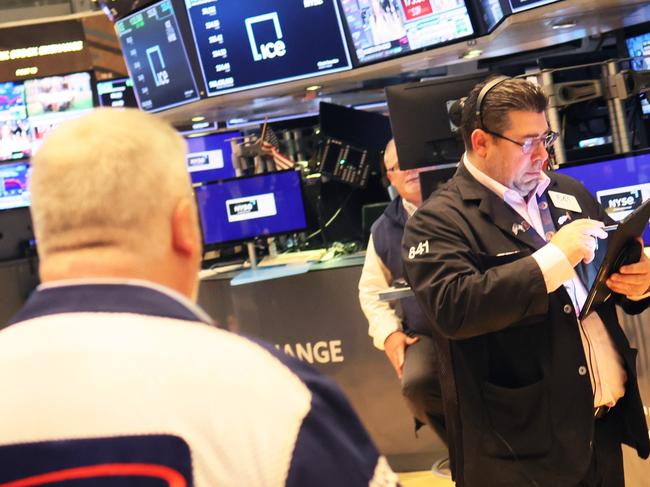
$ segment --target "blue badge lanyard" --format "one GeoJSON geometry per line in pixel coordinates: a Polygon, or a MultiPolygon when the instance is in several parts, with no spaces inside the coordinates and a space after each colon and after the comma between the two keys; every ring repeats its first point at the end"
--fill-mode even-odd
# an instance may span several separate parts
{"type": "Polygon", "coordinates": [[[542,195],[537,198],[539,212],[544,232],[544,239],[549,242],[556,232],[556,228],[553,222],[546,195],[544,192],[542,195]]]}

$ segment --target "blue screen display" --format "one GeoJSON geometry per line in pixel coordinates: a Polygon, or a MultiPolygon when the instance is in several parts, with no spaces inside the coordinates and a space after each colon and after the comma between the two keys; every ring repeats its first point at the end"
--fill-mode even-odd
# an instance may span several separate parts
{"type": "Polygon", "coordinates": [[[632,61],[632,69],[637,70],[650,70],[650,33],[646,33],[644,34],[626,39],[626,44],[630,57],[636,57],[647,56],[644,58],[636,59],[632,61]]]}
{"type": "Polygon", "coordinates": [[[247,0],[243,3],[232,0],[184,0],[186,5],[206,85],[206,91],[209,96],[350,69],[351,63],[335,0],[247,0]]]}
{"type": "Polygon", "coordinates": [[[206,135],[187,139],[188,150],[186,162],[191,177],[192,183],[198,183],[222,179],[226,179],[235,177],[235,171],[232,162],[232,152],[230,140],[241,136],[240,132],[227,132],[206,135]]]}
{"type": "Polygon", "coordinates": [[[30,169],[28,162],[24,161],[9,163],[0,165],[0,210],[4,210],[24,207],[28,207],[31,201],[28,189],[28,181],[30,169]]]}
{"type": "Polygon", "coordinates": [[[194,188],[203,232],[204,245],[210,245],[233,241],[249,240],[255,237],[300,231],[306,229],[306,220],[299,172],[291,170],[211,183],[194,188]]]}
{"type": "Polygon", "coordinates": [[[122,48],[125,61],[134,84],[136,96],[142,110],[154,112],[200,99],[199,92],[189,62],[185,47],[182,40],[171,0],[162,0],[145,9],[116,22],[116,29],[122,48]]]}
{"type": "MultiPolygon", "coordinates": [[[[650,153],[645,153],[625,156],[614,156],[608,160],[569,167],[561,167],[556,171],[573,177],[581,182],[597,199],[611,218],[616,221],[620,221],[650,197],[650,153]]],[[[650,245],[650,231],[646,228],[643,237],[645,245],[650,245]]]]}

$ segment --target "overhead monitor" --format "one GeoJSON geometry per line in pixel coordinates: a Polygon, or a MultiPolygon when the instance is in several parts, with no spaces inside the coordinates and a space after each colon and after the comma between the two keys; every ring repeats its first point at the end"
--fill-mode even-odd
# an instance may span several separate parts
{"type": "Polygon", "coordinates": [[[257,237],[263,237],[285,233],[301,232],[307,227],[300,176],[300,172],[289,170],[209,183],[196,187],[195,192],[203,234],[203,242],[207,248],[224,243],[251,240],[257,237]]]}
{"type": "Polygon", "coordinates": [[[77,118],[91,111],[94,106],[93,81],[90,73],[85,72],[27,80],[24,82],[27,111],[31,127],[32,143],[32,153],[36,152],[46,134],[54,128],[65,121],[77,118]]]}
{"type": "Polygon", "coordinates": [[[128,16],[116,22],[116,29],[121,45],[125,61],[135,88],[136,95],[140,108],[146,111],[155,112],[198,100],[200,95],[190,64],[186,48],[183,42],[171,0],[162,0],[142,10],[128,16]]]}
{"type": "MultiPolygon", "coordinates": [[[[631,61],[631,68],[636,71],[650,70],[650,32],[628,37],[627,36],[626,41],[629,56],[636,58],[631,61]]],[[[650,103],[648,100],[648,94],[641,95],[641,105],[644,116],[650,116],[650,103]]],[[[647,29],[650,31],[650,27],[647,29]]]]}
{"type": "Polygon", "coordinates": [[[138,108],[138,106],[134,91],[133,83],[130,78],[120,78],[97,82],[97,88],[98,98],[100,106],[120,108],[138,108]]]}
{"type": "Polygon", "coordinates": [[[479,0],[480,14],[482,20],[488,32],[492,31],[505,16],[504,10],[500,0],[479,0]]]}
{"type": "Polygon", "coordinates": [[[455,118],[449,114],[458,106],[457,102],[468,95],[474,86],[489,75],[485,73],[456,77],[449,77],[436,80],[398,85],[386,88],[386,93],[392,130],[396,144],[400,168],[407,169],[458,162],[464,151],[464,148],[457,123],[451,121],[455,118]]]}
{"type": "Polygon", "coordinates": [[[343,15],[355,52],[358,63],[363,64],[405,54],[414,51],[446,43],[473,35],[474,31],[465,0],[341,0],[343,15]]]}
{"type": "Polygon", "coordinates": [[[533,8],[538,7],[557,2],[562,0],[510,0],[510,5],[513,13],[519,12],[533,8]]]}
{"type": "Polygon", "coordinates": [[[0,84],[0,161],[5,160],[22,158],[30,155],[31,151],[31,130],[27,116],[27,109],[25,99],[24,84],[21,82],[5,82],[0,84]]]}
{"type": "MultiPolygon", "coordinates": [[[[650,151],[645,151],[623,155],[614,155],[590,161],[560,166],[557,172],[571,176],[580,181],[597,199],[611,218],[616,221],[620,221],[650,197],[650,151]]],[[[646,228],[643,237],[645,245],[650,245],[650,231],[646,228]]]]}
{"type": "Polygon", "coordinates": [[[197,137],[190,137],[186,139],[188,150],[186,162],[191,178],[193,184],[222,179],[234,178],[236,174],[232,162],[232,153],[231,140],[239,138],[242,134],[237,131],[232,132],[228,132],[208,134],[197,137]]]}
{"type": "Polygon", "coordinates": [[[245,4],[233,1],[211,0],[185,0],[195,43],[206,85],[206,93],[211,96],[351,69],[351,62],[343,31],[336,0],[246,0],[245,4]]]}
{"type": "Polygon", "coordinates": [[[28,182],[30,166],[27,160],[13,162],[0,164],[0,210],[6,210],[18,208],[28,207],[31,202],[28,186],[28,182]]]}

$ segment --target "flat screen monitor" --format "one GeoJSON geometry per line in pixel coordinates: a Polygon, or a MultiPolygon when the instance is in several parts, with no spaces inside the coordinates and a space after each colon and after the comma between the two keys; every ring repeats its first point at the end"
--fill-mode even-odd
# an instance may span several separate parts
{"type": "Polygon", "coordinates": [[[492,31],[503,18],[504,18],[505,14],[500,0],[480,0],[479,2],[481,18],[488,32],[492,31]]]}
{"type": "Polygon", "coordinates": [[[27,110],[25,98],[25,90],[23,82],[2,82],[0,85],[0,161],[14,159],[22,158],[30,155],[32,138],[31,133],[31,128],[27,116],[27,110]]]}
{"type": "MultiPolygon", "coordinates": [[[[577,163],[562,166],[556,171],[575,178],[581,182],[597,199],[611,218],[616,221],[620,221],[650,197],[650,150],[626,155],[614,155],[588,162],[577,163]]],[[[643,235],[645,246],[650,245],[650,232],[647,228],[643,235]]]]}
{"type": "Polygon", "coordinates": [[[467,96],[473,87],[485,78],[488,74],[477,74],[394,86],[386,88],[386,92],[393,135],[396,143],[400,168],[407,169],[453,163],[459,161],[464,149],[458,126],[451,121],[449,112],[457,101],[467,96]]]}
{"type": "Polygon", "coordinates": [[[134,84],[136,96],[140,108],[146,111],[155,112],[198,100],[200,95],[191,67],[171,0],[162,0],[142,10],[128,16],[116,22],[116,29],[127,67],[134,84]]]}
{"type": "Polygon", "coordinates": [[[241,132],[233,132],[216,133],[187,138],[188,151],[186,160],[192,183],[199,183],[223,179],[234,178],[236,174],[232,162],[232,156],[231,139],[235,139],[241,136],[241,132]]]}
{"type": "MultiPolygon", "coordinates": [[[[637,71],[646,70],[650,70],[650,32],[648,32],[643,34],[626,38],[626,43],[628,51],[630,57],[636,57],[631,62],[632,69],[637,71]]],[[[648,95],[646,94],[641,96],[641,105],[643,114],[650,117],[650,103],[648,100],[648,95]]]]}
{"type": "Polygon", "coordinates": [[[204,245],[208,247],[229,242],[244,241],[258,237],[302,231],[307,227],[300,175],[297,171],[289,170],[209,183],[196,187],[195,192],[203,234],[204,245]]]}
{"type": "Polygon", "coordinates": [[[185,0],[195,43],[206,85],[206,93],[210,96],[351,69],[351,62],[343,31],[336,0],[246,0],[245,5],[236,1],[204,0],[185,0]]]}
{"type": "Polygon", "coordinates": [[[4,210],[27,207],[31,204],[30,194],[28,188],[28,182],[30,166],[27,160],[12,162],[0,164],[0,210],[4,210]]]}
{"type": "Polygon", "coordinates": [[[519,12],[533,8],[542,6],[557,2],[562,0],[510,0],[510,5],[513,13],[519,12]]]}
{"type": "Polygon", "coordinates": [[[28,80],[24,81],[28,116],[31,127],[32,143],[32,153],[35,153],[42,143],[45,136],[55,127],[66,121],[79,117],[91,111],[94,106],[93,81],[90,73],[83,72],[28,80]]]}
{"type": "Polygon", "coordinates": [[[473,35],[474,32],[465,0],[341,0],[343,15],[355,52],[358,63],[363,64],[405,54],[414,51],[438,45],[473,35]]]}
{"type": "Polygon", "coordinates": [[[138,108],[138,106],[134,91],[133,83],[130,78],[121,78],[108,80],[97,82],[97,89],[99,104],[104,107],[127,108],[138,108]]]}

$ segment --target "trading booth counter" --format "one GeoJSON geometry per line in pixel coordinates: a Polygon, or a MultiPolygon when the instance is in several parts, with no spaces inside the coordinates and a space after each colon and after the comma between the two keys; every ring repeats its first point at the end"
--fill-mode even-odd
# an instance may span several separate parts
{"type": "Polygon", "coordinates": [[[311,363],[323,373],[335,380],[347,396],[381,452],[387,456],[393,468],[401,471],[429,469],[435,460],[447,454],[444,444],[427,428],[422,428],[415,436],[413,419],[401,396],[399,382],[384,353],[374,348],[368,333],[368,325],[359,305],[357,287],[363,262],[363,256],[354,258],[339,258],[324,264],[314,264],[307,273],[235,286],[230,285],[230,274],[203,279],[200,286],[199,303],[225,328],[268,341],[287,353],[311,363]]]}

